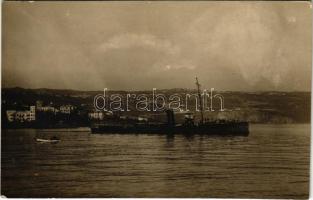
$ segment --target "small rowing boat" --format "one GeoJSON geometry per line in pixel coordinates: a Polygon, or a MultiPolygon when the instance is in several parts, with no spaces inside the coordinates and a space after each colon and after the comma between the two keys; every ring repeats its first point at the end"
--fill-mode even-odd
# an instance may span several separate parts
{"type": "Polygon", "coordinates": [[[52,139],[48,139],[36,138],[36,141],[42,143],[57,143],[61,140],[54,138],[52,139]]]}

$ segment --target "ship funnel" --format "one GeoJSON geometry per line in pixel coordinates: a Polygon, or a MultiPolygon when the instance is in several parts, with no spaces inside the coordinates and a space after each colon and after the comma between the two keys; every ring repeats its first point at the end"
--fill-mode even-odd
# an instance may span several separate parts
{"type": "Polygon", "coordinates": [[[175,124],[174,111],[172,109],[168,109],[167,111],[166,109],[167,119],[167,125],[170,126],[175,126],[175,124]]]}

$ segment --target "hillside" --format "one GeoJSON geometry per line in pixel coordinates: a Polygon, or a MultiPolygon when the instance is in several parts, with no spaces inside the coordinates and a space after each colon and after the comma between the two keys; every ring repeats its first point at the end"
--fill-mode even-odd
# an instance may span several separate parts
{"type": "MultiPolygon", "coordinates": [[[[224,106],[226,110],[225,112],[216,112],[219,108],[219,102],[214,102],[215,112],[205,112],[205,117],[210,117],[233,118],[245,120],[255,123],[310,123],[310,109],[311,111],[310,100],[311,96],[310,92],[242,92],[220,91],[214,91],[214,94],[221,94],[224,98],[224,106]]],[[[4,88],[2,90],[2,110],[11,109],[20,109],[35,104],[37,100],[41,100],[46,104],[51,104],[55,106],[58,106],[66,104],[71,104],[77,107],[81,107],[83,105],[89,108],[93,108],[93,99],[95,95],[104,93],[101,91],[87,91],[65,90],[43,89],[4,88]]],[[[178,89],[171,89],[167,90],[157,90],[157,94],[163,94],[167,97],[173,94],[178,94],[184,97],[185,93],[195,94],[196,90],[178,89]]],[[[125,91],[108,91],[107,95],[116,94],[120,94],[125,97],[127,93],[136,94],[145,94],[152,98],[152,90],[150,91],[133,91],[129,92],[125,91]]],[[[190,110],[194,110],[195,101],[190,101],[190,110]]],[[[137,114],[131,112],[127,114],[137,114]]],[[[183,99],[183,104],[185,103],[184,98],[183,99]]]]}

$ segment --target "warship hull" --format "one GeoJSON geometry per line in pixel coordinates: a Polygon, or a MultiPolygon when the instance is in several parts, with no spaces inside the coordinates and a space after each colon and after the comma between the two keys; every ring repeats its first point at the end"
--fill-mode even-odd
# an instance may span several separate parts
{"type": "Polygon", "coordinates": [[[176,126],[143,124],[133,125],[114,125],[96,124],[91,127],[91,132],[101,134],[111,134],[115,133],[124,134],[186,134],[190,135],[194,134],[217,135],[238,135],[247,136],[249,133],[249,126],[248,122],[232,122],[228,123],[217,123],[207,124],[188,126],[180,125],[176,125],[176,126]]]}

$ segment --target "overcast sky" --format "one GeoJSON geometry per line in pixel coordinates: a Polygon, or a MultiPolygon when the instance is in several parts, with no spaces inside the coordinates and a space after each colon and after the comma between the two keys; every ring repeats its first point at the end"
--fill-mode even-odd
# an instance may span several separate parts
{"type": "Polygon", "coordinates": [[[311,4],[306,2],[152,2],[113,2],[3,2],[3,50],[2,81],[3,87],[46,88],[89,90],[100,90],[104,88],[126,90],[137,90],[157,88],[194,88],[194,77],[198,76],[204,88],[215,88],[219,90],[240,90],[244,91],[263,90],[310,90],[311,80],[311,29],[311,4]]]}

